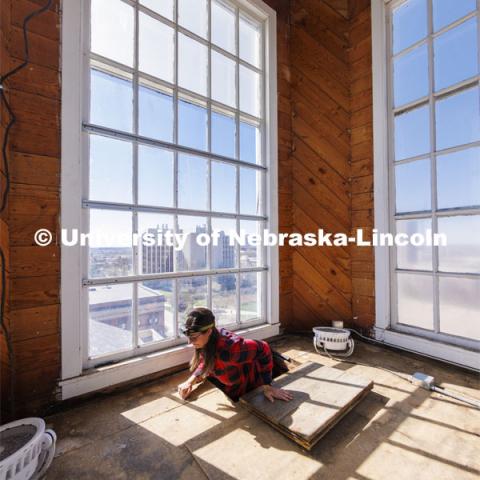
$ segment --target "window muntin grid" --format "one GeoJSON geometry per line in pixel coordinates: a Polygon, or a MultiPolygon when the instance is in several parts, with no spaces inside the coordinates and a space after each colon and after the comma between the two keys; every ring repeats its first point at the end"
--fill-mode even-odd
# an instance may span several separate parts
{"type": "Polygon", "coordinates": [[[428,227],[434,232],[444,231],[446,222],[456,221],[461,224],[463,233],[471,235],[473,247],[477,249],[472,254],[473,262],[444,247],[392,248],[390,254],[393,275],[391,284],[392,324],[400,330],[467,346],[478,346],[479,334],[474,332],[474,319],[480,312],[478,301],[480,290],[480,232],[474,237],[480,215],[480,199],[473,184],[480,175],[480,121],[478,96],[479,82],[479,58],[478,35],[479,11],[478,2],[446,20],[445,12],[438,12],[440,3],[433,0],[412,0],[391,3],[387,11],[388,64],[390,145],[389,149],[390,219],[392,232],[422,232],[428,227]],[[442,83],[437,79],[448,57],[443,51],[443,59],[436,51],[441,40],[459,34],[469,39],[462,52],[467,59],[463,65],[457,66],[457,75],[442,83]],[[466,294],[457,293],[456,306],[453,295],[446,295],[445,283],[458,281],[467,286],[466,279],[470,280],[466,294]],[[471,325],[454,332],[452,315],[463,313],[464,320],[471,325]],[[446,174],[446,159],[457,156],[462,157],[455,173],[446,174]],[[472,127],[468,132],[455,132],[457,126],[469,114],[472,127]],[[473,97],[473,101],[460,101],[460,108],[446,108],[463,95],[473,97]],[[458,189],[468,189],[456,196],[454,188],[445,189],[446,182],[456,182],[458,189]],[[474,41],[471,32],[473,23],[476,29],[474,41]],[[406,28],[405,38],[401,38],[402,28],[406,28]],[[474,55],[464,49],[468,44],[474,55]],[[461,165],[471,171],[460,171],[461,165]],[[407,13],[415,12],[413,20],[407,13]]]}
{"type": "MultiPolygon", "coordinates": [[[[90,212],[103,215],[103,221],[92,222],[104,229],[115,215],[135,233],[145,222],[145,218],[157,216],[159,226],[167,225],[177,234],[185,221],[209,232],[219,222],[228,222],[238,230],[247,226],[250,233],[262,231],[268,224],[265,208],[265,194],[268,171],[265,156],[265,36],[262,22],[231,2],[211,0],[205,3],[210,9],[231,11],[236,19],[233,51],[228,41],[222,49],[219,35],[211,42],[212,25],[209,15],[206,36],[186,19],[181,26],[177,21],[178,3],[172,2],[173,13],[164,7],[157,9],[152,1],[107,0],[112,6],[120,3],[123,10],[130,8],[133,13],[134,49],[117,56],[98,48],[88,54],[92,90],[90,94],[90,114],[84,123],[85,140],[92,164],[101,172],[113,171],[111,163],[92,162],[92,144],[109,142],[132,152],[130,160],[123,158],[123,173],[131,167],[131,176],[122,183],[131,185],[102,198],[99,176],[90,180],[83,206],[90,212]],[[195,53],[206,56],[206,82],[200,81],[200,88],[182,79],[178,59],[181,54],[181,41],[195,46],[195,53]],[[150,196],[144,194],[148,178],[146,152],[163,164],[168,177],[173,179],[173,187],[160,199],[149,201],[155,189],[149,186],[150,196]],[[219,82],[214,82],[212,57],[228,65],[235,84],[227,93],[217,94],[219,82]],[[217,191],[223,188],[214,172],[220,167],[228,171],[234,192],[224,206],[219,199],[217,191]],[[258,56],[251,55],[251,48],[241,48],[241,29],[251,29],[253,24],[258,28],[258,56]],[[148,39],[164,40],[173,37],[173,47],[162,53],[162,62],[154,58],[148,39]],[[246,100],[240,72],[247,72],[258,100],[258,108],[246,100]],[[202,182],[202,203],[190,198],[184,202],[182,185],[199,187],[202,182]],[[195,171],[184,166],[185,159],[196,159],[195,171]],[[94,83],[99,79],[106,86],[99,96],[94,83]],[[147,121],[149,115],[158,116],[162,121],[155,125],[147,121]],[[114,115],[104,115],[107,108],[117,109],[114,115]],[[184,135],[183,122],[194,135],[184,135]],[[173,68],[168,64],[170,57],[174,59],[173,68]],[[97,186],[92,197],[91,183],[97,186]],[[124,94],[118,101],[118,92],[124,94]]],[[[135,318],[143,317],[144,303],[169,305],[171,312],[169,338],[143,341],[142,351],[182,341],[177,332],[181,315],[192,306],[185,299],[185,285],[194,290],[196,300],[211,307],[223,308],[212,294],[220,288],[234,292],[233,311],[226,315],[219,314],[218,323],[233,326],[265,322],[267,271],[265,249],[257,247],[227,248],[219,255],[217,246],[204,247],[203,262],[196,262],[193,269],[164,248],[147,254],[161,263],[161,272],[145,263],[141,245],[130,247],[129,252],[122,257],[121,270],[93,269],[89,263],[90,257],[85,259],[87,273],[84,285],[93,297],[100,289],[117,287],[119,302],[131,297],[130,317],[122,312],[121,327],[132,335],[131,348],[112,347],[110,352],[101,352],[101,361],[128,356],[138,349],[141,333],[135,318]],[[163,301],[153,292],[156,281],[172,287],[162,290],[163,301]],[[242,298],[248,298],[251,310],[241,307],[242,298]],[[219,263],[218,257],[226,258],[228,265],[219,263]]],[[[89,355],[86,364],[95,364],[100,360],[89,355]]],[[[97,7],[92,0],[92,12],[97,7]]]]}

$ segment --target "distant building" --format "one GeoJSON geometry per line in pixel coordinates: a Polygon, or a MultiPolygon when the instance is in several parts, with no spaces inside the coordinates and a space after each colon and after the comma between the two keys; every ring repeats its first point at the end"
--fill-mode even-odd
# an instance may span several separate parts
{"type": "MultiPolygon", "coordinates": [[[[185,271],[186,270],[194,270],[203,269],[206,267],[207,251],[206,247],[200,246],[197,242],[197,235],[207,232],[207,227],[204,225],[197,225],[195,231],[188,233],[183,250],[178,255],[179,270],[185,271]]],[[[180,229],[179,233],[183,233],[180,229]]]]}
{"type": "Polygon", "coordinates": [[[212,245],[212,268],[231,268],[235,266],[235,246],[229,244],[230,238],[223,230],[219,234],[218,245],[212,245]]]}
{"type": "MultiPolygon", "coordinates": [[[[94,286],[89,288],[89,311],[91,336],[90,354],[95,356],[126,348],[131,348],[133,309],[132,299],[133,289],[131,284],[121,283],[122,284],[94,286]]],[[[138,283],[138,336],[140,344],[161,340],[166,337],[165,314],[165,296],[157,291],[147,287],[143,283],[138,283]]]]}
{"type": "Polygon", "coordinates": [[[153,228],[149,228],[147,232],[142,232],[142,235],[146,233],[154,235],[155,241],[155,245],[141,245],[141,250],[142,254],[141,261],[141,274],[147,274],[169,272],[174,272],[174,251],[173,246],[167,245],[163,242],[159,243],[158,238],[162,238],[167,232],[172,230],[165,224],[160,227],[153,228]]]}

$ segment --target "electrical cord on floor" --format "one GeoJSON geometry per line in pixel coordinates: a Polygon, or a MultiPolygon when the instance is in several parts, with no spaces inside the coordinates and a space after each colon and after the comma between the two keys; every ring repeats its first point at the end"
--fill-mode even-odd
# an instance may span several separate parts
{"type": "MultiPolygon", "coordinates": [[[[375,365],[371,365],[351,360],[347,360],[344,356],[338,355],[333,354],[324,347],[324,351],[331,359],[345,363],[379,369],[386,371],[391,374],[396,376],[401,379],[411,383],[411,375],[403,376],[397,372],[396,372],[385,367],[375,365]]],[[[367,340],[372,340],[366,337],[355,330],[348,328],[344,328],[356,334],[367,340]]],[[[317,347],[314,338],[314,347],[318,354],[320,353],[317,347]]],[[[353,353],[353,347],[351,347],[349,352],[353,353]]]]}
{"type": "MultiPolygon", "coordinates": [[[[467,404],[477,409],[480,409],[480,400],[468,397],[459,393],[447,390],[442,387],[435,385],[433,377],[417,372],[412,375],[408,375],[404,376],[385,367],[375,365],[369,365],[361,362],[357,362],[352,360],[348,360],[344,357],[333,354],[323,345],[323,349],[326,355],[333,360],[356,365],[379,369],[386,371],[410,383],[457,400],[467,404]]],[[[370,343],[383,345],[383,342],[377,340],[363,335],[355,329],[349,328],[344,328],[347,330],[357,335],[370,343]]],[[[316,344],[316,340],[314,337],[313,341],[315,350],[320,354],[322,353],[318,348],[316,344]]],[[[353,346],[350,346],[348,354],[353,353],[353,346]]],[[[300,332],[304,335],[307,335],[307,332],[300,332]]]]}
{"type": "MultiPolygon", "coordinates": [[[[0,214],[6,209],[8,196],[10,189],[10,177],[7,154],[9,134],[16,121],[16,117],[6,97],[5,90],[5,82],[11,77],[27,66],[30,60],[29,55],[28,30],[27,31],[28,24],[33,18],[45,12],[51,7],[53,0],[47,0],[44,6],[32,12],[25,17],[23,23],[24,55],[24,61],[5,74],[0,76],[0,97],[1,103],[5,106],[9,120],[4,132],[2,144],[2,154],[5,176],[5,190],[3,193],[0,208],[0,214]]],[[[2,282],[1,289],[0,312],[0,328],[3,332],[7,346],[8,362],[10,373],[10,394],[9,398],[10,408],[10,415],[14,416],[15,412],[15,397],[14,393],[15,383],[14,355],[13,350],[13,344],[10,331],[6,324],[5,317],[6,291],[6,263],[5,254],[0,246],[1,270],[1,278],[2,282]]]]}
{"type": "MultiPolygon", "coordinates": [[[[333,354],[324,347],[324,352],[329,358],[333,360],[351,364],[364,366],[370,368],[374,368],[383,370],[400,378],[411,383],[410,378],[412,376],[403,376],[396,372],[385,367],[367,364],[351,360],[348,360],[344,357],[333,354]]],[[[305,336],[311,336],[311,332],[301,331],[293,331],[290,333],[305,336]]],[[[361,337],[367,340],[374,340],[364,336],[355,330],[348,328],[344,328],[355,333],[361,337]]],[[[318,349],[314,343],[315,350],[321,354],[318,349]]]]}

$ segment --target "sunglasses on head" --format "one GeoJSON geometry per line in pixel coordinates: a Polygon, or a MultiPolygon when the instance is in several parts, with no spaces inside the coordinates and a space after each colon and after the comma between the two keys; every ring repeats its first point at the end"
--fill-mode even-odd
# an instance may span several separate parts
{"type": "Polygon", "coordinates": [[[189,339],[194,340],[198,338],[206,332],[193,332],[191,333],[187,333],[185,334],[189,339]]]}
{"type": "Polygon", "coordinates": [[[214,326],[213,322],[212,324],[201,327],[196,327],[190,328],[186,327],[182,328],[182,332],[183,334],[191,339],[195,339],[207,332],[210,328],[214,327],[214,326]]]}

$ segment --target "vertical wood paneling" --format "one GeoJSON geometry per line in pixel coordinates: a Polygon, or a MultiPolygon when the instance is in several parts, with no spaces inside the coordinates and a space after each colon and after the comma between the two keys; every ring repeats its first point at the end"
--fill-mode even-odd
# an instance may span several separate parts
{"type": "MultiPolygon", "coordinates": [[[[292,149],[291,104],[291,79],[290,56],[290,17],[289,0],[268,0],[265,2],[277,12],[277,55],[278,117],[278,194],[279,216],[279,233],[292,233],[292,193],[293,189],[292,174],[292,160],[291,153],[292,149]]],[[[280,302],[279,311],[280,321],[283,326],[288,323],[292,314],[292,306],[291,297],[293,292],[292,271],[292,261],[290,251],[281,249],[279,258],[280,282],[280,302]]]]}
{"type": "MultiPolygon", "coordinates": [[[[38,413],[36,408],[41,408],[53,400],[60,369],[59,287],[60,249],[54,245],[43,248],[33,244],[33,234],[39,228],[57,229],[60,210],[59,196],[60,188],[60,86],[59,76],[60,52],[60,26],[59,1],[55,0],[51,9],[29,22],[29,41],[30,63],[7,82],[8,97],[17,119],[14,127],[11,131],[8,155],[11,185],[8,206],[8,250],[10,262],[9,281],[9,318],[14,350],[15,400],[15,416],[38,413]]],[[[12,67],[25,59],[22,26],[25,16],[44,5],[46,0],[3,0],[2,4],[2,38],[6,43],[3,52],[12,67]]],[[[8,69],[2,61],[1,72],[5,73],[8,69]]]]}
{"type": "MultiPolygon", "coordinates": [[[[4,323],[10,332],[10,321],[9,312],[10,308],[9,295],[10,290],[9,286],[10,278],[10,257],[8,207],[7,209],[0,213],[0,247],[3,253],[5,260],[5,284],[0,276],[0,289],[5,290],[6,300],[4,315],[4,323]]],[[[4,414],[10,406],[11,366],[7,348],[6,337],[2,329],[0,332],[0,423],[3,423],[4,414]]],[[[8,28],[10,21],[10,11],[6,2],[0,2],[0,75],[9,70],[10,64],[7,47],[7,42],[8,28]]],[[[0,156],[0,202],[2,201],[6,186],[5,166],[2,158],[0,156]]],[[[6,110],[2,104],[0,107],[0,139],[3,139],[8,119],[6,110]]],[[[0,145],[4,144],[0,140],[0,145]]]]}
{"type": "MultiPolygon", "coordinates": [[[[352,164],[351,168],[352,186],[352,230],[359,228],[365,229],[365,238],[370,238],[370,233],[374,225],[373,220],[373,137],[372,102],[371,13],[370,0],[351,0],[350,17],[350,50],[349,55],[352,79],[351,86],[351,125],[352,133],[351,152],[352,164]]],[[[373,326],[375,313],[374,306],[374,271],[373,248],[364,246],[351,249],[352,263],[352,311],[356,323],[359,327],[366,328],[373,326]]]]}
{"type": "MultiPolygon", "coordinates": [[[[315,232],[320,228],[332,233],[349,233],[351,225],[350,142],[350,87],[348,2],[339,0],[291,0],[291,22],[290,59],[292,75],[293,202],[294,229],[300,233],[315,232]]],[[[304,247],[295,249],[293,254],[294,298],[292,315],[285,327],[289,330],[307,329],[314,325],[327,324],[336,319],[350,320],[352,315],[352,289],[350,248],[328,247],[304,247]]]]}

